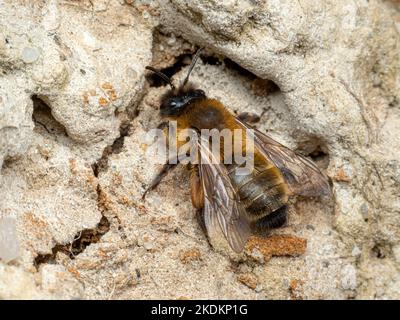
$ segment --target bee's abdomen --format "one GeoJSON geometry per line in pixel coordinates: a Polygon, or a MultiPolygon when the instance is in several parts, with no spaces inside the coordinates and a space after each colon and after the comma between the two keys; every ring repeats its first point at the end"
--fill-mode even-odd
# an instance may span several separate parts
{"type": "Polygon", "coordinates": [[[267,215],[283,206],[288,201],[288,194],[286,186],[281,174],[277,168],[270,166],[272,167],[262,169],[264,171],[254,171],[248,175],[237,175],[234,170],[230,170],[230,176],[247,211],[250,215],[254,215],[255,220],[267,215]]]}

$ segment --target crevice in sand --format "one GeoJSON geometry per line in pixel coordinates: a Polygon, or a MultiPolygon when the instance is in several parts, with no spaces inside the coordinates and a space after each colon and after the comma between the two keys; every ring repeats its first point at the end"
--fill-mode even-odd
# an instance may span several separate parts
{"type": "Polygon", "coordinates": [[[107,218],[103,215],[96,227],[92,229],[84,229],[78,232],[75,236],[73,241],[69,243],[65,244],[56,244],[51,250],[52,253],[46,254],[38,254],[34,260],[34,266],[39,270],[40,265],[48,263],[52,264],[56,264],[56,257],[59,252],[63,253],[71,259],[75,259],[75,257],[81,253],[91,244],[99,242],[102,236],[108,232],[110,227],[110,223],[107,218]]]}
{"type": "Polygon", "coordinates": [[[100,173],[106,171],[108,168],[108,159],[111,154],[116,154],[120,153],[123,149],[125,137],[129,136],[130,129],[132,125],[129,123],[123,123],[120,127],[120,133],[119,137],[115,139],[113,143],[105,148],[101,157],[96,162],[92,164],[92,169],[95,177],[98,177],[100,173]]]}
{"type": "Polygon", "coordinates": [[[51,250],[51,253],[43,254],[38,254],[34,260],[34,266],[39,270],[40,265],[48,263],[52,264],[56,263],[57,254],[60,252],[68,256],[72,260],[76,258],[76,256],[83,252],[90,245],[94,243],[98,243],[101,239],[110,229],[111,223],[104,213],[108,210],[105,195],[101,189],[100,184],[98,184],[96,189],[97,193],[97,206],[102,216],[95,228],[81,230],[77,232],[72,242],[65,244],[61,244],[57,243],[51,250]]]}
{"type": "MultiPolygon", "coordinates": [[[[101,188],[100,183],[97,183],[97,206],[102,215],[101,219],[95,228],[81,230],[77,232],[72,242],[65,244],[57,244],[51,249],[51,253],[42,254],[38,254],[34,260],[34,265],[38,270],[40,265],[46,263],[55,264],[58,252],[67,255],[72,261],[90,245],[94,243],[98,243],[103,236],[110,230],[111,223],[105,214],[108,210],[105,195],[101,188]]],[[[93,174],[97,177],[102,172],[108,170],[108,157],[112,154],[117,154],[123,151],[124,139],[130,134],[131,122],[138,114],[138,108],[132,108],[137,111],[130,114],[126,111],[126,119],[121,121],[119,137],[115,139],[113,143],[104,149],[102,157],[92,165],[93,174]]],[[[35,114],[42,113],[49,119],[61,126],[51,115],[51,108],[39,98],[33,96],[34,102],[37,106],[35,114]]],[[[51,128],[44,123],[40,123],[34,118],[35,124],[44,127],[40,130],[45,130],[51,134],[51,128]]],[[[145,91],[138,100],[137,105],[139,105],[146,93],[145,91]]]]}
{"type": "MultiPolygon", "coordinates": [[[[135,105],[128,106],[126,110],[122,113],[120,115],[122,119],[119,129],[120,135],[114,140],[112,144],[104,148],[102,155],[98,160],[91,165],[92,169],[96,178],[101,172],[105,172],[108,168],[108,159],[110,155],[114,154],[118,154],[122,152],[124,146],[125,138],[131,134],[130,130],[132,127],[132,122],[139,114],[140,110],[138,107],[142,102],[144,98],[147,94],[148,90],[145,86],[140,96],[134,104],[135,105]]],[[[118,114],[115,115],[118,116],[118,114]]]]}

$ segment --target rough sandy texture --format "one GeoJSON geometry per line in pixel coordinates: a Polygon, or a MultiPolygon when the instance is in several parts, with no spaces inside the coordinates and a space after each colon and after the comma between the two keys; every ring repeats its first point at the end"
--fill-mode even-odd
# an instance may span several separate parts
{"type": "Polygon", "coordinates": [[[400,298],[400,35],[400,9],[397,1],[223,1],[125,1],[119,0],[63,1],[20,1],[0,1],[0,298],[100,298],[104,299],[193,298],[291,299],[400,298]],[[288,146],[312,157],[331,179],[333,192],[332,198],[293,199],[288,224],[265,238],[258,236],[251,239],[241,255],[232,252],[221,234],[211,235],[211,247],[198,224],[190,200],[187,170],[183,166],[176,169],[143,201],[140,196],[160,166],[149,154],[145,137],[147,131],[157,126],[161,120],[158,114],[159,98],[168,89],[163,83],[145,80],[145,65],[151,65],[162,69],[177,82],[184,77],[191,57],[197,46],[207,47],[191,77],[192,81],[235,113],[250,112],[260,116],[257,127],[288,146]]]}

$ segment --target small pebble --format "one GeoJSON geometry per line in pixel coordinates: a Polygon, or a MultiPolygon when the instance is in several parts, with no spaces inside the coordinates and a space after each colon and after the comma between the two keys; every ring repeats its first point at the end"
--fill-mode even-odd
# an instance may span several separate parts
{"type": "Polygon", "coordinates": [[[263,290],[263,286],[259,284],[258,284],[254,290],[258,293],[262,291],[263,290]]]}
{"type": "Polygon", "coordinates": [[[392,251],[396,262],[400,264],[400,245],[396,245],[392,247],[392,251]]]}
{"type": "Polygon", "coordinates": [[[147,250],[152,250],[154,247],[155,246],[151,243],[147,243],[147,242],[143,244],[143,247],[147,250]]]}
{"type": "Polygon", "coordinates": [[[6,263],[11,261],[15,259],[19,256],[19,244],[17,236],[16,227],[16,223],[14,218],[6,217],[0,219],[0,259],[6,263]]]}
{"type": "Polygon", "coordinates": [[[353,265],[347,264],[349,265],[344,266],[342,270],[342,274],[341,285],[342,289],[347,290],[355,290],[357,286],[357,272],[353,265]]]}
{"type": "Polygon", "coordinates": [[[149,19],[150,17],[150,15],[148,11],[143,11],[142,16],[144,19],[149,19]]]}
{"type": "Polygon", "coordinates": [[[367,203],[363,203],[360,207],[360,212],[364,219],[368,219],[369,213],[369,207],[367,203]]]}
{"type": "Polygon", "coordinates": [[[361,251],[358,246],[354,246],[353,250],[352,251],[352,256],[357,257],[361,255],[361,251]]]}
{"type": "Polygon", "coordinates": [[[32,63],[36,61],[39,57],[40,53],[38,49],[34,47],[26,47],[22,50],[22,54],[21,56],[22,60],[26,63],[32,63]]]}
{"type": "Polygon", "coordinates": [[[167,40],[167,43],[168,45],[172,45],[176,42],[176,38],[173,36],[171,37],[167,40]]]}

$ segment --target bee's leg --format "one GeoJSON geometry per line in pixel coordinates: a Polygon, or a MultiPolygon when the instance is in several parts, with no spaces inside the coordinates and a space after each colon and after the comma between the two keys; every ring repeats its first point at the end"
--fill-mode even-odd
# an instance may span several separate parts
{"type": "Polygon", "coordinates": [[[196,217],[199,224],[203,232],[208,236],[206,227],[204,217],[203,207],[202,209],[196,209],[196,217]]]}
{"type": "Polygon", "coordinates": [[[204,194],[197,166],[190,165],[189,167],[190,173],[190,183],[191,195],[191,199],[193,206],[197,209],[202,209],[204,205],[204,194]]]}
{"type": "MultiPolygon", "coordinates": [[[[161,181],[168,173],[170,171],[174,169],[177,165],[178,164],[172,163],[176,161],[176,159],[172,158],[170,159],[169,159],[167,163],[163,165],[162,169],[160,171],[155,177],[152,181],[149,186],[145,191],[142,196],[142,199],[144,199],[147,193],[157,187],[157,186],[161,181]],[[173,161],[170,160],[175,160],[173,161]]],[[[167,121],[162,121],[157,127],[157,129],[159,129],[163,130],[167,137],[168,135],[168,126],[169,122],[167,121]]],[[[178,158],[179,160],[179,156],[178,154],[178,158]]],[[[168,139],[167,142],[168,144],[168,139]]]]}
{"type": "Polygon", "coordinates": [[[177,166],[177,164],[174,164],[166,163],[158,174],[157,174],[148,187],[145,191],[142,196],[142,199],[144,199],[148,191],[153,190],[161,181],[167,174],[177,166]]]}
{"type": "Polygon", "coordinates": [[[284,205],[284,206],[275,211],[268,215],[256,221],[255,225],[257,229],[262,230],[266,230],[276,228],[278,228],[282,226],[286,223],[287,219],[287,205],[284,205]]]}
{"type": "Polygon", "coordinates": [[[193,165],[188,165],[190,172],[190,179],[191,199],[192,203],[196,210],[196,215],[198,222],[202,229],[207,235],[206,228],[204,218],[203,210],[204,204],[204,193],[199,174],[198,167],[193,165]]]}

